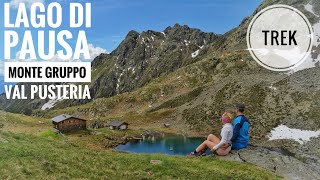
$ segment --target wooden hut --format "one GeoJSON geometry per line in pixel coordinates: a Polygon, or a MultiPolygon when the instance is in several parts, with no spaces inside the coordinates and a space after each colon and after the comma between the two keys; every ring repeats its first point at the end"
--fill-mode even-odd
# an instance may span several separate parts
{"type": "Polygon", "coordinates": [[[115,130],[124,130],[128,129],[128,123],[120,121],[113,121],[109,123],[108,126],[110,129],[115,130]]]}
{"type": "Polygon", "coordinates": [[[62,133],[79,130],[85,130],[86,128],[86,120],[73,116],[65,114],[64,114],[57,116],[53,118],[52,117],[53,128],[57,130],[58,132],[62,132],[62,133]]]}

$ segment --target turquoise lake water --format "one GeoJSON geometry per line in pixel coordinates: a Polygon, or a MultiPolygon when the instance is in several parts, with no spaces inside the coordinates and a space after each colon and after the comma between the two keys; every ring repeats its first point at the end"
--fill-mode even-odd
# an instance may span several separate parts
{"type": "MultiPolygon", "coordinates": [[[[195,150],[195,148],[205,140],[205,138],[194,138],[179,136],[172,136],[168,137],[163,137],[165,138],[150,140],[152,139],[144,140],[138,140],[130,142],[126,144],[118,146],[114,149],[120,151],[124,151],[136,153],[161,153],[171,155],[186,155],[195,150]]],[[[207,155],[209,152],[208,150],[207,155]]]]}

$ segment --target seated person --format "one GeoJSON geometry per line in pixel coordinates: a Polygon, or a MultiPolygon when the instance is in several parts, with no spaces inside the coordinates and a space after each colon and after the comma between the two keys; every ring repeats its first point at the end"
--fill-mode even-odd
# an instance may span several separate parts
{"type": "Polygon", "coordinates": [[[233,135],[233,128],[231,123],[232,121],[232,116],[231,114],[226,112],[222,115],[221,119],[220,119],[223,125],[222,129],[221,130],[221,140],[217,137],[214,135],[210,134],[207,138],[203,143],[199,145],[195,151],[190,153],[188,156],[205,156],[206,154],[205,152],[208,147],[212,152],[217,154],[221,156],[225,156],[226,155],[230,152],[231,148],[230,146],[226,148],[221,147],[225,144],[229,144],[231,143],[231,139],[233,135]]]}
{"type": "MultiPolygon", "coordinates": [[[[233,121],[233,136],[231,140],[232,144],[232,149],[237,150],[247,147],[249,142],[249,137],[248,133],[250,125],[250,123],[248,119],[244,116],[245,105],[240,103],[238,104],[236,104],[236,112],[237,116],[236,117],[233,121]]],[[[226,148],[226,146],[223,147],[226,148]]]]}

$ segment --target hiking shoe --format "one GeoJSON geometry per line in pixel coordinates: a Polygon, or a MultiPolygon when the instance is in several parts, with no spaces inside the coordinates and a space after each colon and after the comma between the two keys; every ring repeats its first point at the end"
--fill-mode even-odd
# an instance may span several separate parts
{"type": "Polygon", "coordinates": [[[199,156],[199,153],[192,152],[187,155],[188,156],[199,156]]]}
{"type": "Polygon", "coordinates": [[[186,156],[206,156],[206,153],[205,152],[201,152],[195,153],[196,152],[192,152],[186,156]]]}

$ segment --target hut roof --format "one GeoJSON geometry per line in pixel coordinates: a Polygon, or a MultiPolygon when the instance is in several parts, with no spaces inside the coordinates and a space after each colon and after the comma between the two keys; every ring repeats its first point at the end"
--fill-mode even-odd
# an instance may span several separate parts
{"type": "Polygon", "coordinates": [[[75,118],[83,120],[84,120],[86,119],[82,119],[75,116],[73,116],[66,114],[62,114],[60,115],[55,117],[51,119],[53,122],[58,122],[56,123],[61,122],[67,119],[71,118],[75,118]]]}
{"type": "Polygon", "coordinates": [[[128,123],[120,121],[113,121],[108,124],[110,126],[114,126],[118,127],[124,124],[127,124],[128,126],[128,123]]]}

